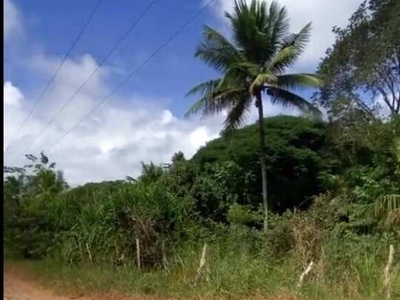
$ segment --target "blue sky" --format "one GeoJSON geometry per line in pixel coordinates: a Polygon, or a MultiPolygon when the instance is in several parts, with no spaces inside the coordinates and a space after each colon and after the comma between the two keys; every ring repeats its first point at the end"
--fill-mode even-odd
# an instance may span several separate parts
{"type": "MultiPolygon", "coordinates": [[[[100,100],[111,91],[132,70],[136,68],[198,11],[208,1],[194,0],[158,0],[148,13],[82,91],[45,132],[35,139],[37,135],[92,72],[134,20],[145,10],[152,0],[104,0],[92,21],[34,113],[19,134],[15,136],[15,132],[28,114],[31,106],[57,67],[98,0],[71,1],[29,0],[5,0],[5,78],[4,82],[5,112],[5,148],[10,145],[6,153],[6,164],[24,164],[23,153],[36,153],[43,150],[64,170],[68,181],[75,184],[91,181],[122,178],[126,175],[136,176],[140,173],[141,161],[160,163],[168,161],[174,152],[182,150],[188,158],[209,140],[218,136],[223,120],[223,115],[207,119],[194,118],[186,119],[182,116],[194,100],[183,97],[194,84],[215,77],[216,73],[194,58],[195,47],[201,42],[203,24],[210,25],[229,35],[229,27],[222,13],[232,10],[233,0],[216,0],[174,40],[134,76],[103,105],[75,129],[54,148],[50,147],[69,129],[73,126],[100,100]]],[[[332,43],[334,38],[331,29],[334,25],[344,26],[361,1],[357,0],[280,0],[288,9],[293,31],[297,31],[309,21],[313,21],[314,29],[312,38],[301,59],[290,71],[313,71],[324,52],[332,43]]],[[[296,114],[296,111],[266,105],[266,115],[284,114],[296,114]]],[[[252,111],[248,123],[254,122],[256,116],[252,111]]]]}
{"type": "MultiPolygon", "coordinates": [[[[160,97],[174,100],[166,102],[166,107],[172,109],[177,115],[182,116],[190,104],[189,100],[184,98],[185,93],[195,83],[215,75],[212,71],[194,58],[194,50],[201,38],[202,27],[204,23],[210,24],[217,27],[222,23],[215,18],[212,11],[207,10],[137,74],[120,90],[120,94],[126,95],[132,92],[154,98],[160,97]]],[[[117,69],[109,83],[117,83],[131,70],[135,68],[182,25],[196,13],[202,5],[201,1],[175,0],[177,1],[157,1],[147,15],[135,28],[127,38],[106,62],[107,65],[117,69]]],[[[14,0],[16,4],[24,15],[29,31],[29,50],[33,47],[45,47],[44,52],[50,55],[63,56],[71,44],[98,0],[49,1],[51,0],[31,1],[14,0]]],[[[71,59],[76,59],[83,55],[89,53],[97,62],[101,61],[124,33],[152,1],[148,0],[134,1],[120,0],[117,5],[115,1],[104,1],[99,9],[71,55],[71,59]]],[[[6,80],[25,82],[28,76],[19,69],[12,72],[6,67],[6,80]]],[[[47,78],[42,78],[34,83],[35,87],[45,84],[47,78]]]]}

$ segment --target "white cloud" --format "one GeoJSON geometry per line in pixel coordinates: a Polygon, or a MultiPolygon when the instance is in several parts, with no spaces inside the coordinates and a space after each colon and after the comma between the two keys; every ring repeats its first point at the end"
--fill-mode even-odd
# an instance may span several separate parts
{"type": "Polygon", "coordinates": [[[17,8],[14,3],[10,0],[4,0],[4,40],[7,41],[11,39],[12,37],[20,35],[22,32],[22,28],[20,14],[17,8]]]}
{"type": "MultiPolygon", "coordinates": [[[[117,96],[102,106],[49,152],[49,148],[62,136],[65,131],[75,124],[106,94],[110,91],[107,85],[107,70],[102,70],[94,76],[93,80],[60,116],[36,142],[29,150],[33,136],[40,132],[50,119],[82,82],[82,78],[87,77],[97,65],[91,56],[86,55],[76,61],[68,60],[60,77],[54,83],[48,94],[13,143],[5,157],[6,164],[14,163],[21,164],[25,163],[23,154],[30,153],[36,154],[42,150],[49,154],[50,159],[56,161],[60,169],[64,171],[67,180],[73,184],[122,178],[127,175],[136,176],[141,172],[141,161],[160,163],[169,161],[174,152],[183,151],[187,157],[191,157],[199,147],[209,140],[216,137],[221,127],[221,119],[213,118],[202,121],[182,119],[174,116],[172,112],[162,107],[155,100],[132,96],[127,102],[117,96]]],[[[30,106],[20,89],[9,82],[4,83],[5,127],[4,131],[5,145],[9,144],[15,132],[28,113],[30,106]]],[[[38,72],[46,72],[51,69],[55,59],[42,57],[39,64],[32,64],[40,67],[38,72]]]]}
{"type": "Polygon", "coordinates": [[[19,89],[14,86],[13,86],[11,82],[5,82],[4,85],[4,105],[10,107],[19,107],[21,104],[21,100],[22,102],[24,97],[23,95],[20,91],[19,89]]]}
{"type": "MultiPolygon", "coordinates": [[[[287,8],[289,18],[292,32],[298,32],[304,26],[312,20],[313,25],[313,29],[310,42],[302,56],[294,67],[294,69],[301,68],[314,68],[317,64],[319,60],[325,53],[326,49],[332,45],[334,41],[334,35],[332,31],[333,26],[346,26],[350,17],[356,10],[363,0],[278,0],[279,3],[287,8]]],[[[224,16],[225,11],[232,11],[234,4],[234,0],[217,0],[218,2],[214,7],[217,16],[224,19],[225,25],[228,25],[228,20],[224,16]]]]}

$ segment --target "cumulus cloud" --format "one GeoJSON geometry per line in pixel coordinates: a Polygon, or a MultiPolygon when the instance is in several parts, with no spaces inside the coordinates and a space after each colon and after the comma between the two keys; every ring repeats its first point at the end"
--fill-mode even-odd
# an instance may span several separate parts
{"type": "Polygon", "coordinates": [[[21,19],[20,14],[17,8],[14,3],[10,0],[4,0],[4,40],[6,41],[10,40],[13,36],[17,36],[21,34],[22,30],[21,19]]]}
{"type": "Polygon", "coordinates": [[[5,82],[4,85],[4,105],[8,107],[19,107],[24,97],[20,90],[14,86],[13,86],[11,82],[5,82]]]}
{"type": "MultiPolygon", "coordinates": [[[[313,30],[310,42],[302,56],[294,67],[295,69],[300,68],[304,70],[304,68],[314,68],[320,59],[324,54],[327,48],[333,44],[334,38],[332,31],[333,26],[345,26],[348,22],[348,20],[352,14],[358,7],[363,0],[278,0],[279,3],[287,8],[291,26],[290,31],[297,32],[308,23],[312,21],[313,30]]],[[[228,26],[228,20],[224,16],[225,11],[231,12],[234,5],[234,0],[217,0],[214,10],[217,16],[222,19],[228,26]]]]}
{"type": "MultiPolygon", "coordinates": [[[[52,147],[68,129],[75,125],[109,90],[106,82],[108,74],[106,70],[100,70],[87,87],[71,103],[55,122],[30,146],[35,135],[41,131],[55,113],[70,97],[83,80],[98,65],[89,54],[75,61],[69,60],[63,70],[62,75],[54,83],[48,94],[13,142],[5,158],[7,164],[14,162],[18,164],[24,163],[24,153],[36,153],[43,150],[64,170],[67,180],[73,184],[77,184],[89,181],[97,181],[123,178],[127,175],[136,176],[141,172],[141,161],[160,163],[169,161],[174,152],[182,150],[187,157],[191,157],[199,147],[209,140],[217,137],[221,126],[221,118],[213,118],[203,121],[178,118],[170,111],[162,107],[157,100],[133,96],[128,99],[115,98],[102,106],[62,141],[53,148],[52,147]]],[[[14,137],[15,132],[30,110],[31,99],[26,99],[20,89],[10,82],[5,82],[4,86],[5,130],[5,145],[9,144],[14,137]]],[[[47,59],[42,57],[38,66],[45,72],[53,68],[54,58],[47,59]]]]}

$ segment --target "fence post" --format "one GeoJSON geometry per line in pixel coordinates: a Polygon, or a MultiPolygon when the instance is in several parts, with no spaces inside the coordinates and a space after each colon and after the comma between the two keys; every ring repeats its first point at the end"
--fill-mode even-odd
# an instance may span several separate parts
{"type": "Polygon", "coordinates": [[[90,263],[94,264],[93,263],[92,254],[91,253],[88,243],[86,243],[86,247],[89,257],[90,263]]]}
{"type": "Polygon", "coordinates": [[[314,264],[314,263],[315,262],[311,261],[307,268],[304,271],[300,276],[299,281],[297,287],[300,288],[302,287],[303,283],[304,280],[307,275],[308,275],[312,268],[314,264]]]}
{"type": "Polygon", "coordinates": [[[391,280],[390,273],[390,269],[393,263],[394,250],[394,246],[392,245],[390,245],[389,250],[389,255],[387,264],[384,271],[384,284],[386,291],[386,298],[389,299],[390,299],[391,295],[390,286],[391,280]]]}
{"type": "Polygon", "coordinates": [[[169,268],[168,267],[168,263],[166,255],[165,241],[163,238],[162,243],[162,250],[161,248],[162,252],[162,262],[165,269],[169,268]]]}
{"type": "Polygon", "coordinates": [[[139,271],[141,270],[141,266],[140,253],[140,243],[138,238],[136,238],[136,242],[137,258],[137,266],[139,271]]]}
{"type": "Polygon", "coordinates": [[[203,271],[204,265],[205,267],[206,259],[207,243],[205,243],[202,250],[202,253],[199,265],[196,276],[195,281],[196,282],[201,278],[203,271]]]}

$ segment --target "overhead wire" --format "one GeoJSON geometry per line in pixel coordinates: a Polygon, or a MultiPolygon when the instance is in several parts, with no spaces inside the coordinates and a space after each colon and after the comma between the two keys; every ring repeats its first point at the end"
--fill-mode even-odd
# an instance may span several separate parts
{"type": "Polygon", "coordinates": [[[171,42],[185,29],[205,10],[216,0],[211,0],[206,4],[199,10],[185,23],[181,27],[163,43],[146,59],[135,69],[131,72],[106,96],[99,101],[88,113],[84,115],[84,117],[80,119],[80,121],[73,126],[62,135],[61,138],[56,141],[49,149],[49,151],[53,150],[58,144],[76,128],[87,118],[99,107],[107,100],[113,95],[115,94],[117,90],[123,86],[127,81],[141,69],[152,59],[164,48],[171,42]]]}
{"type": "Polygon", "coordinates": [[[105,0],[99,0],[91,12],[89,16],[86,20],[83,26],[78,33],[77,37],[76,37],[60,63],[54,73],[46,84],[39,96],[34,102],[28,114],[21,124],[12,136],[10,141],[5,150],[4,154],[6,154],[17,137],[19,133],[28,121],[33,114],[35,110],[45,95],[56,77],[61,70],[65,63],[68,58],[84,33],[101,5],[105,0]]]}
{"type": "Polygon", "coordinates": [[[122,42],[126,40],[129,35],[133,30],[139,23],[148,13],[154,5],[158,0],[152,0],[150,3],[139,16],[139,17],[135,19],[131,25],[121,36],[116,43],[92,72],[86,79],[77,89],[64,104],[50,120],[46,124],[38,134],[34,136],[33,140],[30,143],[28,150],[33,146],[35,142],[46,130],[56,120],[81,91],[90,81],[94,76],[100,69],[108,59],[118,48],[122,42]]]}

